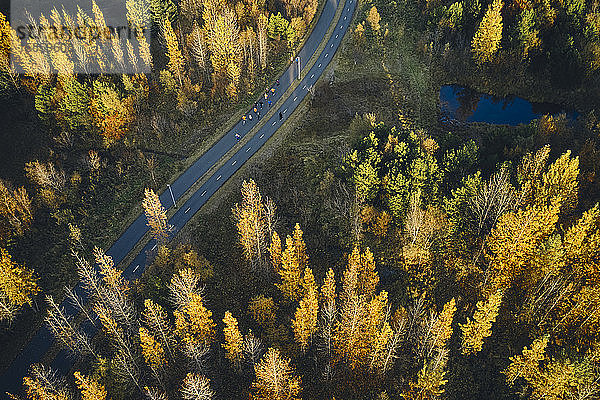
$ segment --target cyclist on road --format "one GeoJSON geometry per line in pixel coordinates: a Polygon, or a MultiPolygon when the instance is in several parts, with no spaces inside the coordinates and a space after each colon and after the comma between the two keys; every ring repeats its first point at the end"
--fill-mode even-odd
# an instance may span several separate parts
{"type": "Polygon", "coordinates": [[[248,114],[248,117],[251,122],[252,119],[252,115],[250,114],[248,114]]]}
{"type": "Polygon", "coordinates": [[[237,133],[235,133],[236,142],[237,140],[238,142],[241,138],[239,134],[237,133]]]}
{"type": "Polygon", "coordinates": [[[276,81],[277,86],[281,85],[280,84],[279,80],[276,81]]]}
{"type": "Polygon", "coordinates": [[[245,125],[246,120],[246,116],[244,115],[243,114],[242,119],[243,125],[245,125]]]}
{"type": "Polygon", "coordinates": [[[268,105],[270,108],[272,104],[271,100],[268,100],[268,105]]]}

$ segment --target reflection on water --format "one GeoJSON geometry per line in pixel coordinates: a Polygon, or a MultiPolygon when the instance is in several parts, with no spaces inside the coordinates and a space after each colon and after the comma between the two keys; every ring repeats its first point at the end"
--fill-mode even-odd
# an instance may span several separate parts
{"type": "Polygon", "coordinates": [[[442,113],[446,118],[463,122],[483,122],[487,123],[513,125],[526,124],[547,114],[553,115],[562,113],[566,113],[567,119],[574,120],[578,117],[578,113],[574,111],[566,111],[557,105],[545,103],[532,103],[519,97],[513,96],[502,98],[480,93],[467,88],[455,85],[445,85],[440,88],[440,105],[442,113]]]}

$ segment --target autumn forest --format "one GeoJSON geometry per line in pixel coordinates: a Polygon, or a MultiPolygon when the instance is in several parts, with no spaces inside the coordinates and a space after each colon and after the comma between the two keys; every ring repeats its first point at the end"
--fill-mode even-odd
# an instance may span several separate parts
{"type": "Polygon", "coordinates": [[[0,398],[27,400],[205,400],[498,399],[569,400],[600,399],[600,7],[597,0],[366,0],[319,1],[315,0],[128,0],[122,5],[126,22],[151,34],[124,41],[110,34],[109,7],[93,0],[73,10],[59,6],[30,20],[42,26],[88,26],[108,32],[107,39],[83,42],[54,35],[49,52],[38,37],[21,38],[14,26],[14,8],[0,8],[0,343],[0,398]],[[528,123],[496,123],[485,99],[504,112],[519,103],[533,105],[528,123]],[[449,116],[440,92],[450,86],[459,109],[449,116]]]}

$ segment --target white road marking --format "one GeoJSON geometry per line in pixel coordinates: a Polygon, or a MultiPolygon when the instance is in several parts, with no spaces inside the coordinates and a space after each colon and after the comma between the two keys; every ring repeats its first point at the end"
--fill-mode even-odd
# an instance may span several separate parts
{"type": "Polygon", "coordinates": [[[185,210],[184,214],[185,212],[186,214],[190,211],[190,207],[189,207],[185,210]]]}
{"type": "Polygon", "coordinates": [[[329,57],[328,56],[328,53],[326,53],[325,58],[329,57]]]}
{"type": "Polygon", "coordinates": [[[344,19],[345,20],[348,18],[345,16],[344,19]]]}
{"type": "Polygon", "coordinates": [[[220,180],[220,179],[222,175],[219,175],[216,179],[217,181],[220,180]]]}
{"type": "Polygon", "coordinates": [[[157,247],[158,243],[157,243],[152,247],[152,251],[153,250],[157,247]]]}
{"type": "Polygon", "coordinates": [[[342,29],[343,27],[343,25],[341,25],[340,24],[339,29],[342,29]]]}
{"type": "Polygon", "coordinates": [[[261,138],[261,140],[264,136],[264,134],[260,134],[262,135],[258,138],[261,138]]]}
{"type": "Polygon", "coordinates": [[[305,84],[303,87],[303,89],[306,89],[307,88],[305,84]]]}
{"type": "Polygon", "coordinates": [[[337,39],[339,35],[336,34],[335,38],[337,39]]]}
{"type": "Polygon", "coordinates": [[[322,64],[320,63],[318,66],[318,68],[321,68],[322,64]]]}
{"type": "Polygon", "coordinates": [[[251,148],[250,146],[246,151],[247,152],[249,152],[251,148]]]}
{"type": "Polygon", "coordinates": [[[204,191],[201,195],[201,197],[205,195],[206,193],[206,191],[204,191]]]}
{"type": "Polygon", "coordinates": [[[232,166],[236,164],[237,162],[237,160],[234,160],[232,164],[231,163],[232,166]]]}
{"type": "Polygon", "coordinates": [[[334,44],[332,43],[330,47],[333,47],[334,44]]]}
{"type": "Polygon", "coordinates": [[[286,108],[287,109],[283,110],[283,113],[286,113],[288,109],[286,108]]]}
{"type": "Polygon", "coordinates": [[[135,273],[137,269],[138,269],[140,265],[139,264],[134,268],[133,272],[135,273]]]}
{"type": "Polygon", "coordinates": [[[276,123],[276,122],[275,120],[272,124],[273,127],[276,123]]]}
{"type": "Polygon", "coordinates": [[[297,96],[295,97],[294,97],[293,101],[296,101],[297,100],[297,96]]]}
{"type": "Polygon", "coordinates": [[[310,78],[312,79],[314,76],[314,74],[312,74],[310,78]]]}

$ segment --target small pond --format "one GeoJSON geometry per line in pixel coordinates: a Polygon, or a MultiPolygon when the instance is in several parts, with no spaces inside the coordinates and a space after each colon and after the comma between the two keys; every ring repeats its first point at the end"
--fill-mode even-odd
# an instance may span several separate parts
{"type": "Polygon", "coordinates": [[[445,85],[440,88],[440,107],[445,118],[465,122],[481,122],[493,124],[515,125],[526,124],[547,114],[555,115],[565,113],[568,120],[576,120],[579,114],[574,111],[564,110],[561,106],[545,103],[533,103],[519,97],[513,96],[502,98],[480,93],[467,88],[456,85],[445,85]]]}

